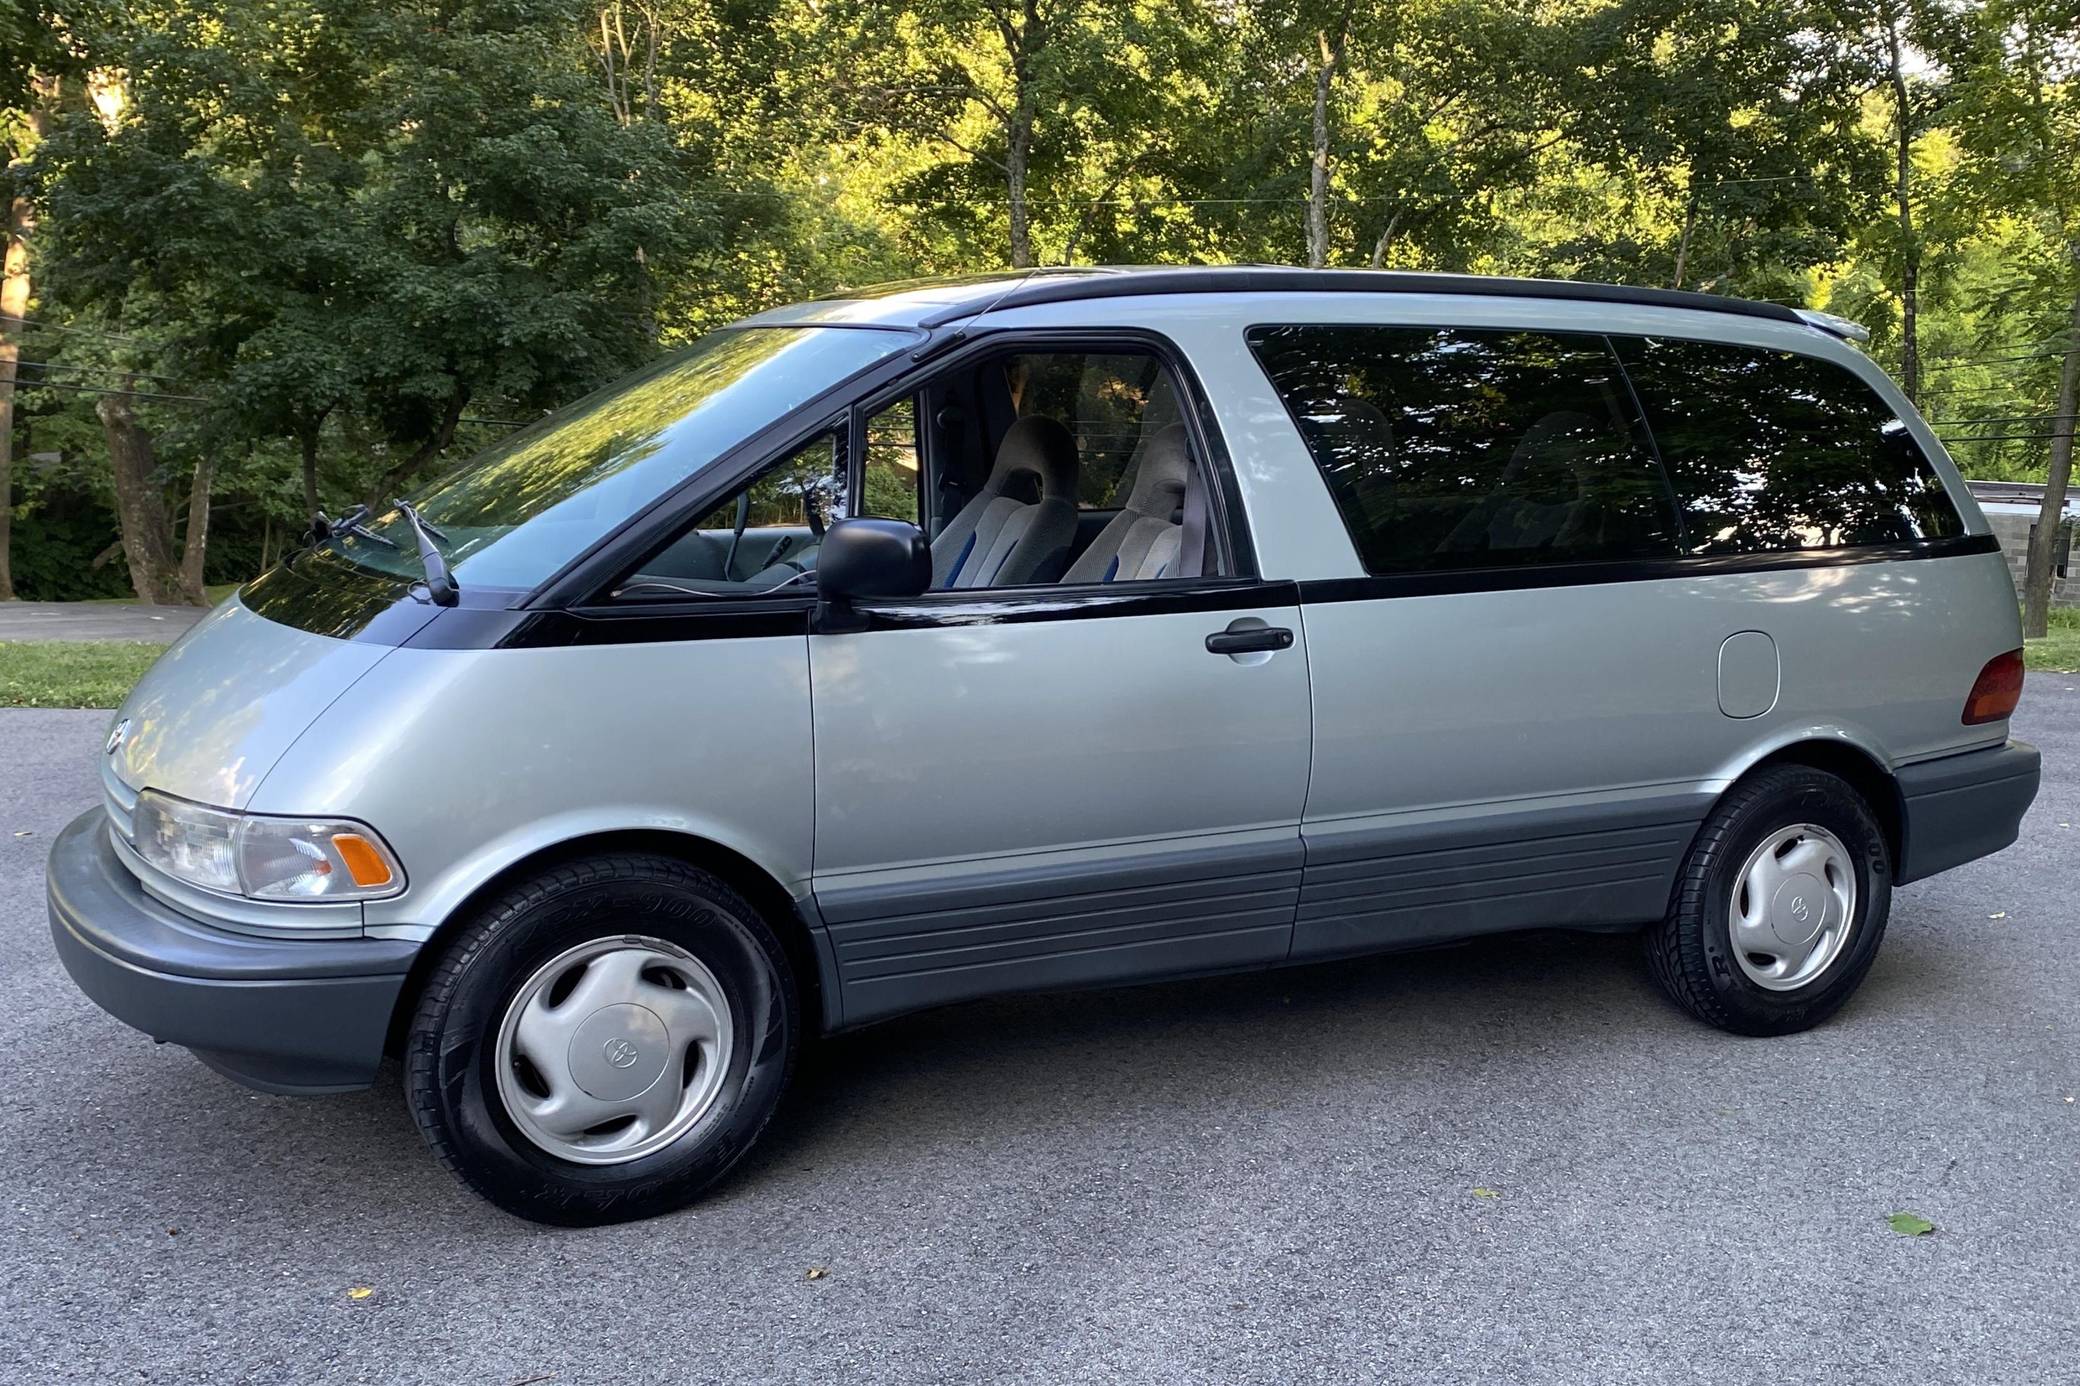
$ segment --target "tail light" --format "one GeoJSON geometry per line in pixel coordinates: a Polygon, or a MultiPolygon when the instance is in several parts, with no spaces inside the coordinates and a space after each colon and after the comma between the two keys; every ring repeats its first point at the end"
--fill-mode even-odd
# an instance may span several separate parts
{"type": "Polygon", "coordinates": [[[1979,674],[1965,703],[1962,720],[1965,725],[1975,725],[2008,719],[2017,705],[2024,683],[2023,651],[2016,649],[2000,655],[1988,661],[1979,674]]]}

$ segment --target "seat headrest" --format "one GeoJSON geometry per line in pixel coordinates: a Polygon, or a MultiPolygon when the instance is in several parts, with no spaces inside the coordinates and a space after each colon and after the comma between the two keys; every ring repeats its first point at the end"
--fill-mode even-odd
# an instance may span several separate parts
{"type": "Polygon", "coordinates": [[[1031,474],[1039,479],[1041,500],[1062,499],[1075,503],[1079,455],[1073,438],[1065,426],[1049,416],[1033,415],[1018,419],[1007,431],[999,447],[985,491],[1001,495],[1019,475],[1031,474]]]}
{"type": "Polygon", "coordinates": [[[1180,422],[1166,426],[1153,437],[1139,464],[1125,508],[1140,514],[1169,518],[1182,502],[1190,471],[1188,432],[1180,422]]]}

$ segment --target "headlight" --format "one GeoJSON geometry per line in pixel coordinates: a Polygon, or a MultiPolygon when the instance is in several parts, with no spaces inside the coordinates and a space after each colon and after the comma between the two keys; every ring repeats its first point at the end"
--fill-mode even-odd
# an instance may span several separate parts
{"type": "Polygon", "coordinates": [[[404,887],[403,872],[389,848],[372,829],[350,821],[234,814],[147,790],[139,795],[133,819],[133,844],[145,861],[179,880],[206,889],[272,901],[368,899],[394,894],[404,887]]]}

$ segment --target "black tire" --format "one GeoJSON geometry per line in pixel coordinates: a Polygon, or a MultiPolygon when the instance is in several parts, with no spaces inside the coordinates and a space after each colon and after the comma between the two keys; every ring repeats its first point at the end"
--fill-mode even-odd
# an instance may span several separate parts
{"type": "Polygon", "coordinates": [[[1865,798],[1841,778],[1806,766],[1784,765],[1761,771],[1728,791],[1701,828],[1687,858],[1665,919],[1645,932],[1646,953],[1654,978],[1671,999],[1699,1020],[1732,1033],[1757,1036],[1785,1035],[1817,1026],[1835,1012],[1858,987],[1875,957],[1889,916],[1892,866],[1883,831],[1865,798]],[[1729,906],[1738,877],[1750,855],[1770,832],[1798,823],[1813,823],[1833,833],[1852,858],[1856,872],[1856,916],[1841,951],[1824,970],[1796,990],[1776,991],[1759,986],[1744,973],[1734,957],[1729,906]]]}
{"type": "Polygon", "coordinates": [[[412,1022],[406,1049],[405,1091],[416,1123],[435,1155],[466,1184],[503,1209],[533,1221],[572,1227],[649,1217],[685,1206],[724,1176],[762,1134],[789,1083],[801,1035],[798,990],[779,940],[751,906],[719,878],[670,858],[614,854],[567,862],[515,886],[461,925],[425,984],[412,1022]],[[623,1164],[587,1165],[559,1158],[524,1137],[504,1109],[494,1072],[497,1028],[509,1002],[528,977],[555,956],[590,939],[643,933],[684,947],[711,971],[727,996],[737,1037],[721,1090],[699,1122],[666,1148],[623,1164]]]}

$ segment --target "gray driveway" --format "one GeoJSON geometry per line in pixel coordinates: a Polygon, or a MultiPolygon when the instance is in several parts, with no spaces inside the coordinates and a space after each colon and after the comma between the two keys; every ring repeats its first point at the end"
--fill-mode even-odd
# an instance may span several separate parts
{"type": "Polygon", "coordinates": [[[900,1021],[825,1046],[763,1149],[707,1204],[669,1219],[597,1231],[550,1231],[515,1222],[466,1195],[419,1147],[392,1075],[366,1095],[304,1101],[251,1095],[104,1017],[67,984],[47,943],[40,891],[41,854],[61,823],[93,801],[102,713],[0,712],[0,1122],[0,1381],[571,1382],[1035,1380],[1547,1382],[2044,1382],[2080,1380],[2080,938],[2080,679],[2036,675],[2017,728],[2046,749],[2048,781],[2017,848],[1898,894],[1891,936],[1858,1000],[1823,1030],[1779,1041],[1740,1041],[1696,1027],[1652,993],[1630,940],[1537,935],[1424,954],[1147,988],[977,1004],[900,1021]],[[1941,1230],[1908,1240],[1883,1220],[1910,1208],[1941,1230]]]}
{"type": "Polygon", "coordinates": [[[209,612],[207,608],[187,606],[149,606],[137,603],[74,602],[15,602],[0,602],[0,642],[47,640],[78,641],[127,641],[169,644],[209,612]]]}

